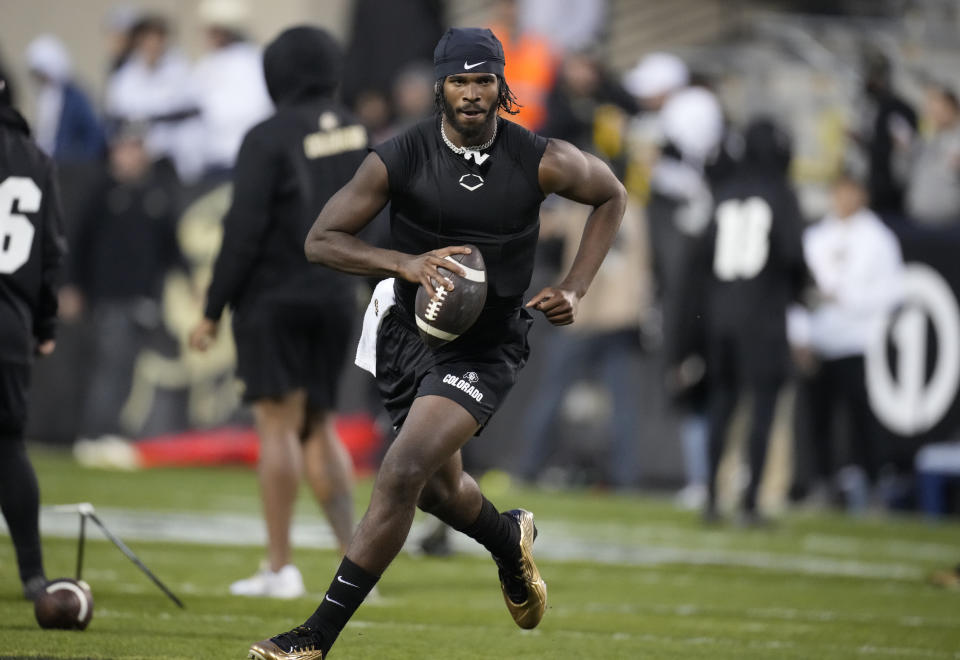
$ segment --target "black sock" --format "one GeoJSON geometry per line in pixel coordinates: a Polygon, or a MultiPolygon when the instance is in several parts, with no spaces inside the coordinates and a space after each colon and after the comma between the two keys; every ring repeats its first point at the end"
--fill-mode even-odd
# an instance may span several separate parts
{"type": "Polygon", "coordinates": [[[458,530],[477,541],[496,557],[508,559],[513,557],[519,553],[520,530],[518,525],[512,517],[498,513],[495,506],[484,496],[480,512],[475,522],[468,526],[458,530]]]}
{"type": "Polygon", "coordinates": [[[39,490],[36,476],[27,454],[25,444],[21,438],[0,437],[0,508],[6,521],[15,549],[21,581],[25,583],[30,579],[44,574],[38,522],[39,506],[39,490]]]}
{"type": "Polygon", "coordinates": [[[304,625],[319,632],[322,638],[321,648],[325,657],[330,648],[349,620],[379,579],[379,576],[374,576],[344,557],[335,577],[318,608],[306,621],[304,625]]]}

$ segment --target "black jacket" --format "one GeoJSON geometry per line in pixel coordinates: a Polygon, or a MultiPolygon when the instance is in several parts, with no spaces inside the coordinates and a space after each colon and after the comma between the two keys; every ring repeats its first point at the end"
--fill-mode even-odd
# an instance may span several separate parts
{"type": "Polygon", "coordinates": [[[176,194],[168,179],[155,167],[137,182],[122,182],[105,173],[96,184],[89,202],[79,216],[76,229],[71,233],[72,251],[71,278],[93,305],[106,301],[119,302],[147,298],[160,300],[165,276],[172,267],[183,264],[176,236],[176,224],[179,212],[176,194]]]}
{"type": "Polygon", "coordinates": [[[65,249],[58,192],[53,164],[30,139],[29,128],[18,112],[6,105],[0,103],[0,360],[27,363],[33,353],[34,343],[53,339],[55,332],[57,307],[56,286],[65,249]]]}
{"type": "Polygon", "coordinates": [[[277,108],[275,114],[249,131],[241,147],[234,170],[232,204],[224,220],[224,238],[207,295],[206,318],[217,320],[228,303],[238,312],[271,301],[344,301],[353,293],[353,280],[349,276],[306,261],[303,247],[309,229],[327,200],[348,182],[366,155],[367,139],[365,129],[331,97],[339,72],[339,54],[331,38],[313,28],[294,28],[281,34],[264,52],[264,69],[267,86],[277,108]]]}

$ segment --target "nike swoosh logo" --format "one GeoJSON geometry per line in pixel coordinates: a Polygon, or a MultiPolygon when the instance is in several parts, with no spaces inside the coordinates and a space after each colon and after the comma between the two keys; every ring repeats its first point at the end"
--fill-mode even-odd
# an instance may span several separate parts
{"type": "Polygon", "coordinates": [[[464,65],[464,69],[467,70],[474,68],[480,65],[485,63],[487,61],[483,61],[473,64],[469,64],[465,59],[464,65]]]}
{"type": "Polygon", "coordinates": [[[329,595],[325,595],[325,599],[328,601],[345,609],[345,605],[329,597],[329,595]]]}
{"type": "Polygon", "coordinates": [[[359,588],[358,585],[352,583],[342,578],[342,576],[338,575],[337,577],[337,581],[343,584],[345,584],[354,588],[359,588]]]}

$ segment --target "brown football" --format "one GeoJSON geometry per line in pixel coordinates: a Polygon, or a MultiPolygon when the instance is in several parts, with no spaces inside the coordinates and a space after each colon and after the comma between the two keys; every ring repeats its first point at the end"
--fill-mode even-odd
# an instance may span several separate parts
{"type": "Polygon", "coordinates": [[[86,582],[67,578],[60,578],[49,582],[34,603],[37,622],[43,629],[67,629],[82,630],[86,628],[92,618],[94,604],[90,587],[86,582]]]}
{"type": "Polygon", "coordinates": [[[422,339],[429,347],[436,348],[456,339],[473,325],[482,311],[486,301],[487,289],[487,280],[484,260],[480,251],[475,245],[465,245],[471,249],[470,254],[455,254],[446,258],[460,264],[466,271],[466,278],[440,267],[441,274],[453,281],[454,285],[453,291],[435,285],[436,295],[430,299],[422,285],[418,289],[415,302],[415,319],[422,339]]]}

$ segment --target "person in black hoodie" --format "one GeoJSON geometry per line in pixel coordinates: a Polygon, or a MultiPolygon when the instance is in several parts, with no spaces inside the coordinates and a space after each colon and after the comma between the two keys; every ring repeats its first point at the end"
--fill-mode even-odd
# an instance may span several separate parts
{"type": "Polygon", "coordinates": [[[65,247],[61,222],[59,195],[53,165],[32,140],[27,123],[10,104],[10,96],[4,80],[0,77],[0,506],[14,544],[24,596],[32,600],[40,594],[46,583],[39,530],[39,489],[36,476],[26,451],[24,436],[31,365],[34,356],[48,356],[54,351],[57,308],[56,284],[65,247]]]}
{"type": "Polygon", "coordinates": [[[366,154],[367,131],[333,98],[341,73],[342,54],[336,42],[322,29],[300,26],[283,31],[264,51],[263,62],[266,84],[277,109],[274,115],[250,130],[244,138],[234,170],[233,202],[224,220],[224,238],[207,294],[205,316],[191,332],[190,345],[197,350],[206,350],[216,335],[223,310],[228,304],[233,311],[232,326],[238,357],[238,376],[244,382],[244,400],[252,405],[260,443],[259,478],[267,528],[268,560],[255,576],[232,584],[231,592],[238,595],[292,598],[304,593],[302,575],[291,562],[290,523],[300,478],[304,472],[332,527],[341,549],[345,549],[353,530],[352,459],[331,429],[331,414],[335,406],[338,382],[349,350],[355,306],[355,287],[351,277],[307,262],[302,249],[307,233],[326,201],[350,179],[366,154]]]}
{"type": "Polygon", "coordinates": [[[757,492],[766,458],[767,444],[779,390],[787,375],[789,355],[786,331],[786,306],[798,298],[807,280],[802,244],[803,222],[795,194],[787,177],[791,151],[789,136],[769,118],[754,119],[745,131],[745,151],[738,169],[716,189],[714,217],[699,244],[695,264],[703,290],[708,383],[709,457],[710,468],[705,519],[716,520],[716,484],[718,467],[732,415],[741,395],[749,394],[752,400],[748,441],[751,476],[743,504],[745,523],[763,523],[757,512],[757,492]]]}

